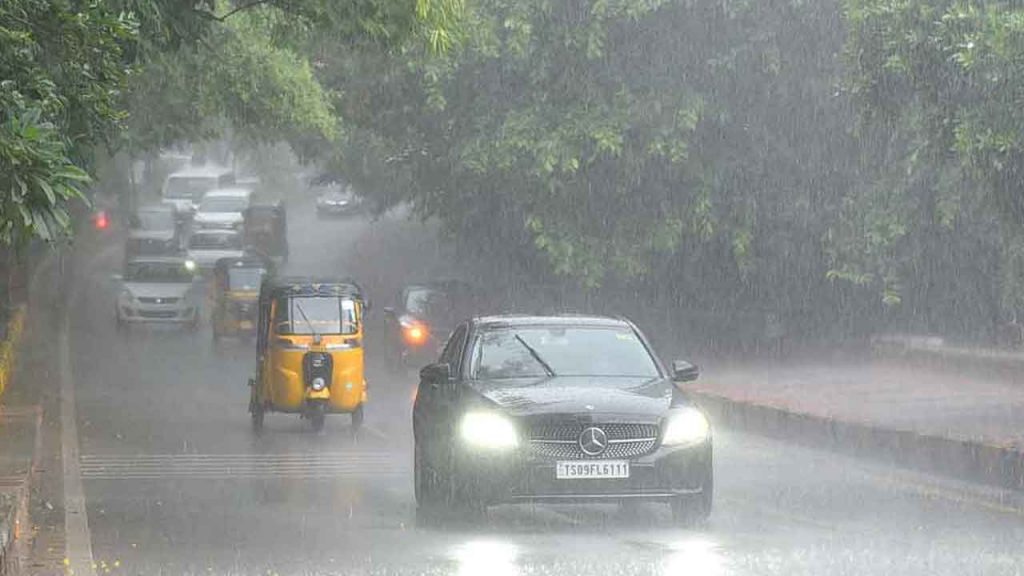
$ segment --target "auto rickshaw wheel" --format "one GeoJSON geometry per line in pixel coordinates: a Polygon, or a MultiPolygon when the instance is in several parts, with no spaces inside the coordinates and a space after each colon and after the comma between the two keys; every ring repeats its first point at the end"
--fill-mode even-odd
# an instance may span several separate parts
{"type": "Polygon", "coordinates": [[[308,415],[313,431],[318,432],[322,431],[324,427],[326,412],[324,403],[317,403],[310,406],[308,415]]]}
{"type": "Polygon", "coordinates": [[[363,404],[360,404],[355,411],[351,412],[351,424],[353,429],[358,430],[362,426],[364,419],[364,413],[363,404]]]}
{"type": "Polygon", "coordinates": [[[250,409],[253,431],[259,433],[263,430],[265,411],[264,406],[258,401],[255,388],[254,387],[254,383],[250,380],[250,386],[253,387],[251,394],[249,411],[250,409]]]}

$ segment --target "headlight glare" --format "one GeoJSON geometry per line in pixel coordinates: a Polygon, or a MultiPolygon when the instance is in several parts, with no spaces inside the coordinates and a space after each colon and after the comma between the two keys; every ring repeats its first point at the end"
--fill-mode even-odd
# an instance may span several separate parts
{"type": "Polygon", "coordinates": [[[680,445],[700,443],[706,439],[710,432],[710,426],[707,419],[702,412],[694,408],[687,408],[670,416],[666,423],[662,443],[666,445],[680,445]]]}
{"type": "Polygon", "coordinates": [[[469,412],[463,416],[460,427],[460,437],[464,444],[476,448],[496,450],[515,448],[518,444],[518,435],[514,424],[507,418],[499,414],[491,412],[469,412]]]}

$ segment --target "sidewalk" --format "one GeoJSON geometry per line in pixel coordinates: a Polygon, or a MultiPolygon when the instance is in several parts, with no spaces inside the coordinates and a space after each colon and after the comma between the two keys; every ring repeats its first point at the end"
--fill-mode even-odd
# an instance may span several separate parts
{"type": "Polygon", "coordinates": [[[1024,373],[979,370],[975,362],[958,366],[950,362],[935,363],[915,357],[895,358],[874,357],[861,360],[820,358],[812,360],[711,366],[697,382],[686,385],[710,413],[716,424],[774,436],[801,443],[885,459],[901,465],[1019,490],[1024,489],[1024,373]]]}

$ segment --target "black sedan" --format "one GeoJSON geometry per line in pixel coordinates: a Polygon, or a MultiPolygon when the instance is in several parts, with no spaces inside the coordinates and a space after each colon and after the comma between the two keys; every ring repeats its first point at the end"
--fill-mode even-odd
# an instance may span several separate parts
{"type": "Polygon", "coordinates": [[[420,511],[429,516],[438,511],[482,512],[490,503],[523,502],[661,501],[671,504],[674,519],[684,523],[701,522],[710,514],[713,494],[712,441],[708,420],[675,384],[696,379],[699,370],[688,362],[676,362],[670,376],[638,329],[628,321],[601,317],[562,316],[552,317],[498,316],[472,319],[460,325],[450,338],[438,362],[422,369],[413,417],[415,444],[415,492],[420,511]]]}

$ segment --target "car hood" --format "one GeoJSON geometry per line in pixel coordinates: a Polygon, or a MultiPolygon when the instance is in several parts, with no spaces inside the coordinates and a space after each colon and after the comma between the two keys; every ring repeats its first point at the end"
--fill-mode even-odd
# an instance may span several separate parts
{"type": "Polygon", "coordinates": [[[488,401],[493,403],[513,416],[533,416],[537,415],[582,413],[657,418],[663,415],[673,402],[674,386],[670,380],[658,378],[553,377],[554,378],[477,381],[470,382],[470,387],[488,401]]]}
{"type": "Polygon", "coordinates": [[[135,240],[146,240],[169,241],[174,239],[174,230],[154,230],[134,229],[129,232],[129,238],[135,240]]]}
{"type": "Polygon", "coordinates": [[[187,252],[189,258],[202,266],[212,266],[219,258],[239,258],[244,255],[244,251],[240,249],[218,249],[196,248],[190,248],[187,252]]]}
{"type": "Polygon", "coordinates": [[[192,286],[192,283],[152,283],[126,282],[123,287],[136,298],[142,297],[153,298],[185,298],[192,286]]]}
{"type": "Polygon", "coordinates": [[[242,222],[243,218],[242,214],[238,212],[197,212],[194,218],[195,223],[228,224],[242,222]]]}

